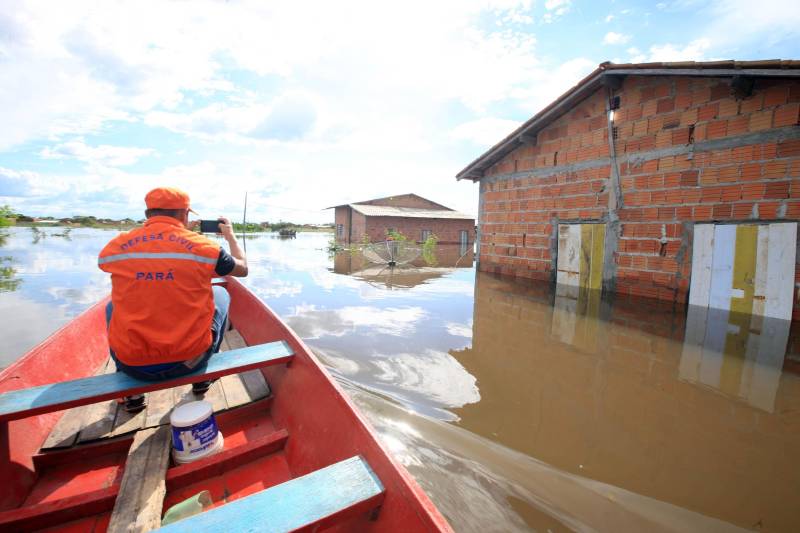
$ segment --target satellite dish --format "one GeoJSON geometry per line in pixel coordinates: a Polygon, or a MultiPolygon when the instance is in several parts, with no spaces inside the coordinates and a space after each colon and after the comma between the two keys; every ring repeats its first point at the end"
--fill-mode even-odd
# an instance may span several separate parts
{"type": "Polygon", "coordinates": [[[372,263],[393,266],[403,265],[411,262],[418,258],[421,254],[422,248],[418,246],[410,244],[404,241],[391,240],[387,240],[383,242],[373,243],[364,246],[362,252],[365,259],[372,263]]]}

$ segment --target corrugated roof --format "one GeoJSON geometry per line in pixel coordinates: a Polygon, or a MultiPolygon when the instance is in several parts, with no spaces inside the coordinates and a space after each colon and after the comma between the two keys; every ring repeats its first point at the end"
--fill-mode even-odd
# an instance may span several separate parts
{"type": "Polygon", "coordinates": [[[705,62],[666,62],[617,64],[609,62],[600,63],[599,67],[518,128],[471,163],[456,175],[456,179],[480,179],[486,169],[523,143],[526,136],[534,135],[548,124],[563,114],[564,110],[584,99],[601,86],[611,77],[633,75],[656,76],[722,76],[781,77],[800,77],[800,60],[775,60],[741,61],[730,60],[705,62]]]}
{"type": "Polygon", "coordinates": [[[348,204],[353,210],[367,216],[398,217],[423,218],[450,219],[466,219],[473,220],[473,216],[451,210],[435,210],[399,207],[371,205],[357,204],[348,204]]]}

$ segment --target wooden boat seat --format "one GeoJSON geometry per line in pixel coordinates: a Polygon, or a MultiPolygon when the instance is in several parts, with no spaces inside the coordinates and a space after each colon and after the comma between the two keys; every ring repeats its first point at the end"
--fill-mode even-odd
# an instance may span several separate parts
{"type": "Polygon", "coordinates": [[[290,362],[294,353],[285,341],[277,341],[270,343],[245,347],[213,355],[209,360],[204,370],[169,380],[161,381],[149,381],[139,380],[120,372],[100,375],[24,389],[10,391],[0,395],[0,422],[19,419],[35,415],[57,411],[72,407],[90,404],[134,394],[169,388],[237,373],[272,365],[290,362]]]}
{"type": "Polygon", "coordinates": [[[255,523],[261,532],[281,532],[299,530],[318,530],[355,516],[376,510],[382,504],[385,494],[383,485],[363,458],[356,456],[305,475],[166,526],[159,530],[165,532],[216,533],[223,531],[251,530],[255,523]]]}

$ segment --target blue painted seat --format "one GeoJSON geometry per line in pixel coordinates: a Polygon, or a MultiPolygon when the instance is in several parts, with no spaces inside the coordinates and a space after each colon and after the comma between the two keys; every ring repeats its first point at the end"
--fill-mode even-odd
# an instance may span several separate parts
{"type": "Polygon", "coordinates": [[[124,396],[158,390],[215,378],[271,365],[290,362],[294,353],[285,341],[277,341],[271,343],[256,345],[215,354],[208,361],[207,365],[190,374],[164,381],[145,381],[134,378],[120,372],[100,375],[19,390],[10,391],[0,395],[0,422],[28,417],[33,415],[56,411],[81,405],[86,405],[124,396]]]}
{"type": "Polygon", "coordinates": [[[356,456],[205,512],[165,526],[160,531],[171,533],[183,532],[193,533],[233,531],[285,532],[299,529],[315,531],[346,519],[375,510],[382,504],[385,493],[383,485],[363,458],[356,456]]]}

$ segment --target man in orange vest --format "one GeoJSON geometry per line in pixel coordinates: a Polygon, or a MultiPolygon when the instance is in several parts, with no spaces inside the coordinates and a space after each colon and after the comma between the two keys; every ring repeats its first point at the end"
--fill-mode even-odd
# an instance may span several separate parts
{"type": "MultiPolygon", "coordinates": [[[[145,197],[147,219],[142,227],[119,235],[108,243],[99,254],[98,264],[101,269],[112,274],[112,296],[107,308],[108,332],[110,351],[119,371],[140,379],[163,380],[194,372],[219,350],[226,326],[230,297],[223,287],[210,285],[212,277],[229,275],[244,277],[248,272],[246,257],[238,243],[229,220],[220,216],[219,231],[230,246],[229,254],[218,243],[193,231],[198,222],[189,223],[190,201],[188,194],[178,189],[162,187],[151,190],[145,197]]],[[[133,413],[145,407],[143,394],[125,398],[125,408],[133,413]]],[[[210,381],[193,384],[195,394],[202,394],[209,388],[210,381]]]]}

